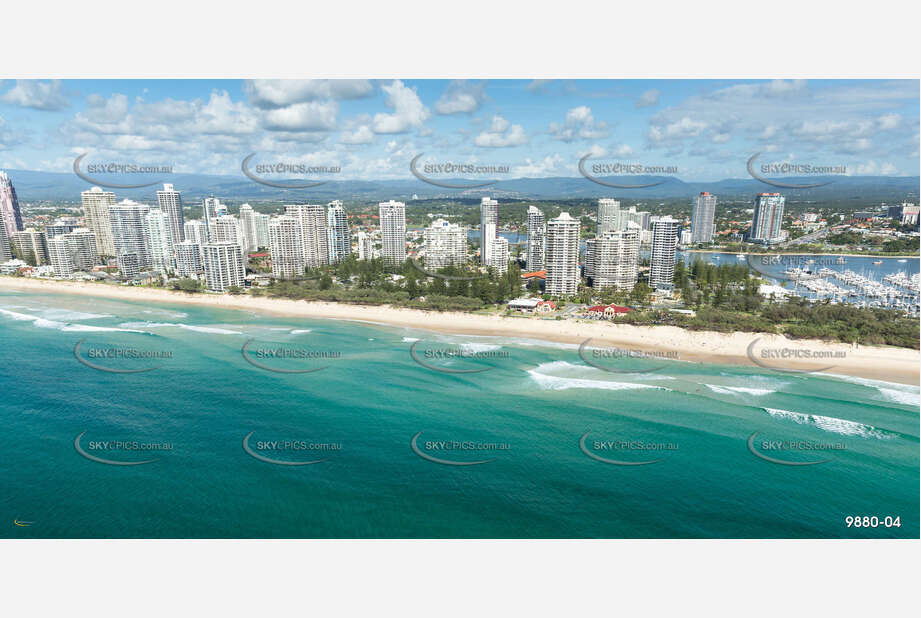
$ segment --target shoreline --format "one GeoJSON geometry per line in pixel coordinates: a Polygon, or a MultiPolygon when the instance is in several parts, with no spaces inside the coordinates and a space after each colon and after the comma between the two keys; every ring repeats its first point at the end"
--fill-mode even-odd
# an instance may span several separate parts
{"type": "MultiPolygon", "coordinates": [[[[813,256],[822,257],[826,256],[833,257],[843,257],[891,259],[905,259],[910,258],[917,259],[921,259],[921,256],[914,254],[882,255],[867,254],[839,253],[790,252],[769,253],[767,252],[743,252],[742,253],[747,256],[813,256]]],[[[697,253],[720,254],[739,255],[730,251],[721,250],[685,249],[683,253],[697,253]]]]}
{"type": "Polygon", "coordinates": [[[907,348],[864,346],[809,340],[791,340],[781,335],[763,333],[692,331],[670,326],[638,326],[606,321],[547,320],[536,317],[512,317],[454,312],[438,312],[378,305],[356,305],[263,297],[199,294],[190,294],[164,289],[120,286],[98,283],[71,282],[0,276],[0,289],[44,293],[60,293],[100,297],[127,301],[187,304],[256,312],[292,318],[349,320],[449,334],[523,338],[579,345],[590,338],[595,346],[602,343],[650,353],[675,352],[679,360],[740,366],[814,371],[918,386],[921,382],[919,367],[921,352],[907,348]],[[812,353],[833,355],[821,361],[783,361],[783,365],[766,361],[754,363],[747,353],[756,340],[772,348],[808,349],[812,353]],[[845,355],[836,359],[835,353],[845,355]]]}

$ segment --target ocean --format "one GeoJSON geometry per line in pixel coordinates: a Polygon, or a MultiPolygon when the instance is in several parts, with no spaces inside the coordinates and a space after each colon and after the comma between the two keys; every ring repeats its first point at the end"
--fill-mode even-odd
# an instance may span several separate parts
{"type": "Polygon", "coordinates": [[[127,302],[62,294],[1,291],[0,300],[0,409],[5,429],[0,435],[0,535],[7,538],[793,538],[919,538],[919,387],[857,378],[685,362],[668,358],[609,357],[578,346],[499,337],[452,336],[351,321],[293,319],[208,307],[127,302]]]}

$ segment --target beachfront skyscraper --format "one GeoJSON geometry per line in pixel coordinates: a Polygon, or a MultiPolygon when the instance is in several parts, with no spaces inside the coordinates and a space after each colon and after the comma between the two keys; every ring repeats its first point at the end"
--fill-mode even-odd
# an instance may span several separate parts
{"type": "Polygon", "coordinates": [[[303,277],[305,273],[304,245],[301,225],[297,217],[290,215],[284,215],[270,220],[268,226],[268,243],[272,264],[272,275],[277,278],[288,278],[303,277]]]}
{"type": "Polygon", "coordinates": [[[596,217],[597,227],[597,236],[608,232],[618,230],[620,215],[620,201],[608,198],[602,198],[598,200],[596,217]]]}
{"type": "Polygon", "coordinates": [[[466,229],[443,219],[437,219],[423,231],[425,258],[425,265],[427,269],[434,271],[447,266],[466,264],[466,229]]]}
{"type": "Polygon", "coordinates": [[[337,264],[344,260],[349,254],[351,250],[351,238],[348,223],[348,218],[341,201],[337,200],[328,204],[327,209],[328,261],[331,264],[337,264]]]}
{"type": "Polygon", "coordinates": [[[95,236],[97,247],[98,255],[112,256],[116,255],[109,212],[109,208],[116,204],[114,192],[105,191],[98,187],[93,187],[89,190],[81,193],[82,205],[84,212],[84,224],[95,236]]]}
{"type": "Polygon", "coordinates": [[[145,222],[146,216],[150,210],[148,206],[129,200],[124,200],[108,208],[108,214],[111,226],[112,239],[114,246],[114,255],[131,254],[137,255],[138,267],[142,270],[150,268],[152,263],[145,222]]]}
{"type": "Polygon", "coordinates": [[[480,216],[480,246],[481,264],[488,265],[487,249],[489,244],[488,242],[490,238],[495,238],[498,228],[498,201],[487,197],[481,198],[480,216]],[[487,224],[492,224],[492,237],[488,237],[487,230],[487,224]]]}
{"type": "Polygon", "coordinates": [[[543,270],[544,266],[546,236],[545,217],[542,211],[535,206],[531,205],[528,209],[527,267],[528,271],[536,271],[543,270]]]}
{"type": "Polygon", "coordinates": [[[71,277],[76,271],[90,271],[98,260],[96,249],[96,240],[91,232],[84,228],[49,239],[47,244],[49,260],[55,275],[59,277],[71,277]]]}
{"type": "Polygon", "coordinates": [[[714,222],[717,197],[707,192],[701,192],[697,197],[693,205],[691,233],[691,243],[707,243],[711,242],[715,229],[714,222]]]}
{"type": "Polygon", "coordinates": [[[248,204],[244,204],[240,206],[239,217],[243,235],[244,247],[245,251],[255,251],[259,246],[258,242],[255,215],[253,208],[248,204]]]}
{"type": "MultiPolygon", "coordinates": [[[[29,264],[36,266],[48,264],[47,245],[47,236],[42,230],[28,229],[21,231],[14,232],[11,242],[12,246],[21,258],[29,264]]],[[[0,234],[5,233],[5,229],[0,234]]]]}
{"type": "Polygon", "coordinates": [[[586,242],[585,275],[590,279],[592,287],[596,290],[613,287],[619,290],[632,290],[637,280],[639,249],[639,235],[640,229],[637,224],[629,222],[625,231],[608,232],[586,242]]]}
{"type": "Polygon", "coordinates": [[[0,170],[0,221],[5,226],[6,238],[11,239],[14,232],[23,230],[23,226],[19,203],[15,189],[9,177],[6,172],[0,170]]]}
{"type": "Polygon", "coordinates": [[[673,279],[675,263],[675,257],[678,231],[680,223],[671,217],[661,217],[652,224],[652,243],[650,257],[649,286],[654,289],[669,290],[673,287],[673,279]]]}
{"type": "Polygon", "coordinates": [[[379,204],[379,216],[381,231],[381,240],[382,244],[381,255],[385,264],[389,266],[396,266],[402,264],[406,258],[405,238],[406,234],[405,215],[405,203],[390,200],[379,204]]]}
{"type": "Polygon", "coordinates": [[[231,215],[222,215],[212,218],[210,224],[210,241],[214,243],[225,243],[229,242],[237,244],[243,249],[245,245],[243,229],[240,220],[231,215]]]}
{"type": "Polygon", "coordinates": [[[145,216],[144,223],[148,246],[151,258],[151,266],[161,271],[167,271],[173,269],[173,249],[174,245],[171,224],[170,215],[159,208],[151,208],[145,216]]]}
{"type": "Polygon", "coordinates": [[[269,242],[268,237],[268,224],[271,218],[269,215],[261,213],[254,213],[253,218],[253,222],[255,230],[255,239],[257,248],[261,248],[268,247],[269,242]]]}
{"type": "Polygon", "coordinates": [[[176,273],[178,277],[197,278],[203,273],[202,252],[201,246],[190,240],[186,240],[175,245],[176,273]]]}
{"type": "Polygon", "coordinates": [[[3,222],[3,218],[0,214],[0,262],[4,262],[12,259],[12,239],[7,234],[7,230],[3,222]]]}
{"type": "Polygon", "coordinates": [[[549,221],[547,226],[546,261],[546,293],[555,296],[564,296],[576,294],[579,281],[579,246],[580,220],[572,218],[567,212],[562,212],[558,217],[549,221]]]}
{"type": "Polygon", "coordinates": [[[494,269],[497,273],[502,274],[506,273],[508,269],[509,259],[509,244],[507,239],[500,236],[496,236],[491,239],[486,239],[490,247],[488,254],[488,266],[494,269]]]}
{"type": "Polygon", "coordinates": [[[765,244],[777,243],[783,239],[781,228],[784,210],[785,198],[778,193],[760,193],[756,198],[752,223],[748,238],[749,242],[757,242],[765,244]]]}
{"type": "Polygon", "coordinates": [[[163,184],[163,190],[157,191],[157,199],[160,210],[166,215],[168,222],[171,240],[171,244],[175,245],[185,239],[184,234],[184,216],[180,193],[174,189],[172,184],[163,184]]]}
{"type": "Polygon", "coordinates": [[[233,286],[243,288],[245,281],[245,268],[242,248],[239,244],[231,242],[223,243],[210,243],[204,246],[204,266],[207,288],[213,291],[224,292],[233,286]]]}
{"type": "Polygon", "coordinates": [[[371,260],[374,256],[374,246],[373,239],[370,233],[365,231],[359,231],[357,235],[357,251],[359,260],[371,260]]]}
{"type": "Polygon", "coordinates": [[[316,268],[329,263],[329,257],[326,207],[322,205],[306,205],[285,205],[285,215],[296,217],[301,227],[301,234],[303,246],[303,257],[307,268],[316,268]]]}

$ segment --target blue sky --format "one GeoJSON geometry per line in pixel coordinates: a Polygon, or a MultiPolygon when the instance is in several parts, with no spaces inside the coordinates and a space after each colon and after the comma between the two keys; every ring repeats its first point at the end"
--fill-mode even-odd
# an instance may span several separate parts
{"type": "Polygon", "coordinates": [[[918,81],[837,80],[323,80],[0,80],[0,168],[68,172],[76,155],[89,152],[89,160],[172,166],[174,171],[239,175],[241,159],[256,151],[261,161],[342,167],[340,179],[410,178],[409,160],[424,151],[423,161],[503,165],[511,167],[508,177],[576,176],[579,157],[592,152],[595,161],[678,167],[678,178],[699,181],[746,177],[745,161],[759,151],[761,163],[788,162],[843,166],[853,175],[918,175],[919,163],[919,85],[918,81]]]}

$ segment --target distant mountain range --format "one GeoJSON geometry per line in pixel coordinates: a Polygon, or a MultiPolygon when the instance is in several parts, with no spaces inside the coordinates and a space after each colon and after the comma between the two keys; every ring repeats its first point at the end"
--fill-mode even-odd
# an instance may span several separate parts
{"type": "MultiPolygon", "coordinates": [[[[512,199],[566,199],[608,197],[655,199],[688,198],[706,190],[724,199],[750,199],[759,192],[780,192],[791,201],[851,201],[864,204],[885,201],[891,202],[907,200],[918,202],[920,177],[854,176],[784,177],[783,182],[793,184],[830,182],[825,186],[808,189],[777,188],[753,179],[728,179],[712,182],[686,182],[673,177],[645,176],[612,176],[600,178],[607,182],[622,184],[649,184],[662,182],[656,186],[636,189],[609,188],[580,177],[521,178],[502,180],[488,187],[473,189],[448,189],[430,185],[418,179],[367,181],[353,180],[333,181],[308,189],[284,189],[267,186],[252,181],[241,174],[235,175],[173,174],[156,177],[106,177],[107,181],[116,184],[138,184],[158,180],[171,183],[182,193],[187,204],[210,194],[227,200],[321,202],[334,200],[369,201],[392,199],[407,201],[416,196],[420,199],[477,198],[484,195],[512,199]]],[[[48,200],[79,201],[81,192],[93,186],[74,174],[23,170],[7,170],[21,202],[48,200]]],[[[153,200],[159,185],[136,189],[112,189],[120,199],[153,200]]],[[[438,179],[448,184],[473,184],[467,179],[438,179]]],[[[277,182],[299,183],[302,179],[277,182]]]]}

